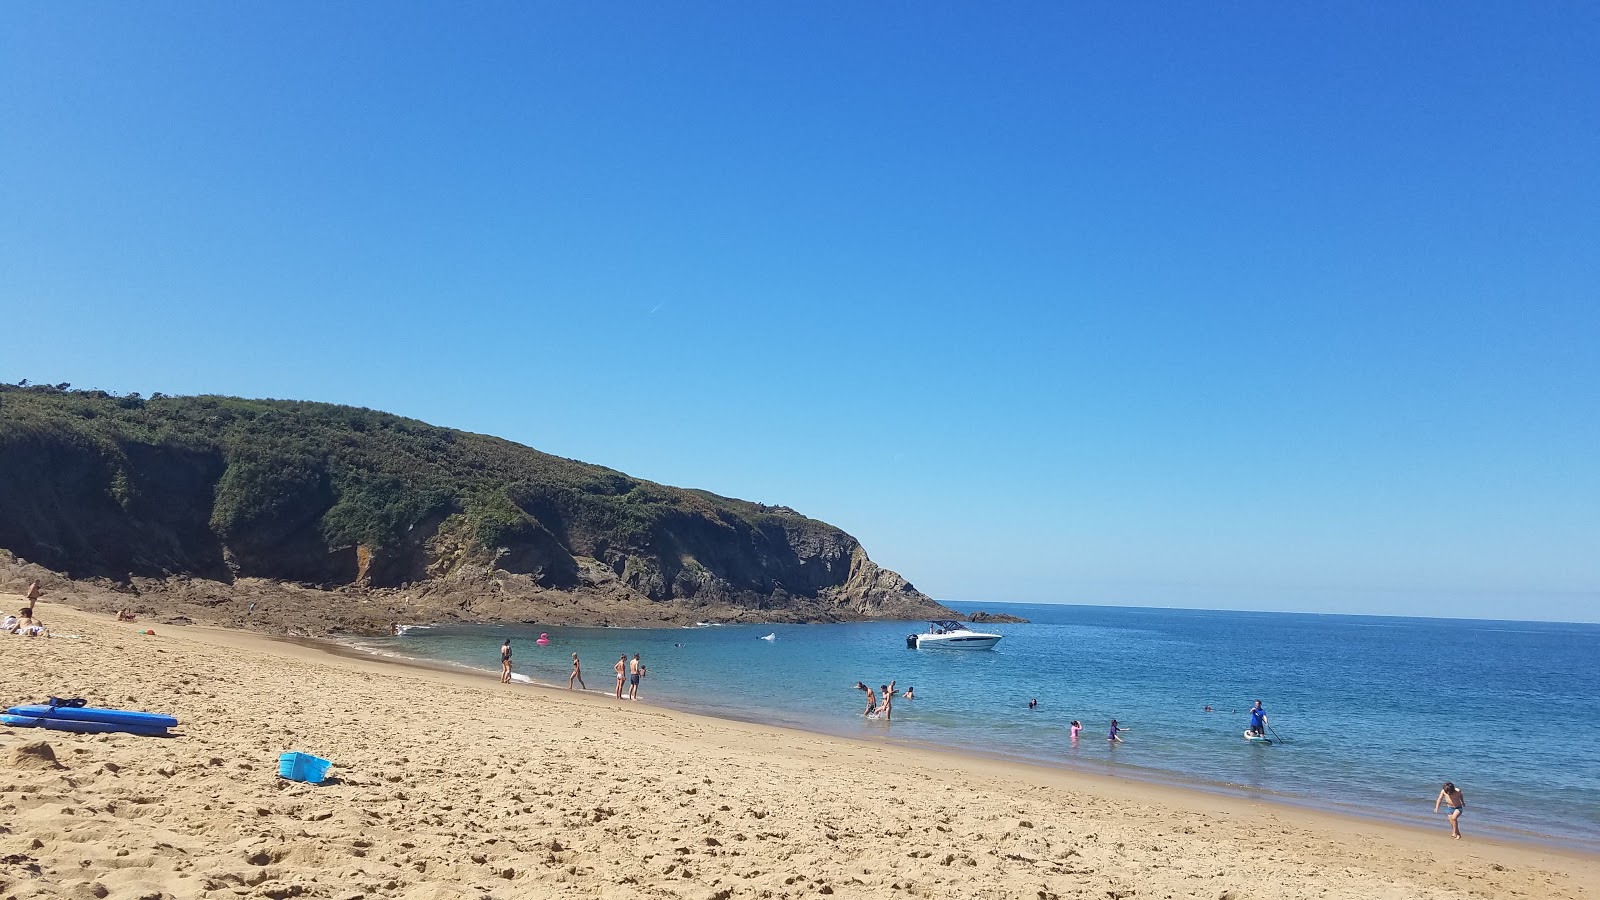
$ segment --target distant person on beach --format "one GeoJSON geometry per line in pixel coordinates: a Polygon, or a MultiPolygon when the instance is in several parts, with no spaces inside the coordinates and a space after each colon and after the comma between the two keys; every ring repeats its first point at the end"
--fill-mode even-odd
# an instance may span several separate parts
{"type": "Polygon", "coordinates": [[[21,610],[19,619],[16,625],[11,629],[11,633],[30,637],[41,636],[49,636],[43,622],[34,617],[34,609],[30,607],[21,610]]]}
{"type": "Polygon", "coordinates": [[[1439,810],[1442,803],[1445,807],[1453,838],[1459,840],[1461,836],[1459,829],[1459,820],[1465,808],[1464,793],[1451,782],[1445,782],[1436,800],[1435,807],[1436,814],[1439,810]]]}
{"type": "Polygon", "coordinates": [[[875,694],[871,688],[863,682],[858,681],[856,684],[857,689],[866,693],[866,708],[863,714],[865,716],[871,716],[875,710],[877,705],[877,699],[875,694]]]}
{"type": "Polygon", "coordinates": [[[1070,725],[1070,738],[1073,743],[1076,743],[1079,739],[1081,728],[1081,723],[1077,720],[1073,720],[1070,725]]]}
{"type": "Polygon", "coordinates": [[[581,674],[580,662],[578,653],[574,652],[572,655],[572,671],[569,677],[569,690],[572,690],[574,679],[580,687],[586,690],[586,685],[583,680],[581,674]]]}
{"type": "Polygon", "coordinates": [[[8,634],[14,633],[20,622],[18,615],[7,615],[4,620],[0,624],[0,631],[8,634]]]}
{"type": "Polygon", "coordinates": [[[616,675],[616,699],[622,699],[624,687],[627,675],[627,657],[625,653],[619,657],[619,661],[614,666],[614,671],[616,675]]]}
{"type": "Polygon", "coordinates": [[[1111,720],[1108,736],[1108,741],[1112,743],[1122,743],[1120,735],[1121,731],[1117,719],[1111,720]]]}
{"type": "Polygon", "coordinates": [[[124,608],[118,610],[116,617],[117,621],[130,622],[136,621],[134,614],[124,608]]]}
{"type": "Polygon", "coordinates": [[[28,587],[25,596],[29,607],[35,607],[41,595],[41,590],[38,580],[33,580],[28,587]]]}
{"type": "Polygon", "coordinates": [[[512,651],[510,639],[506,639],[501,648],[500,652],[502,664],[501,683],[508,683],[511,681],[512,669],[512,651]]]}
{"type": "Polygon", "coordinates": [[[1262,700],[1256,699],[1250,713],[1250,719],[1249,732],[1254,735],[1264,736],[1268,723],[1268,718],[1262,706],[1262,700]]]}
{"type": "Polygon", "coordinates": [[[1028,704],[1028,708],[1031,710],[1036,709],[1038,703],[1037,698],[1031,698],[1028,704]]]}
{"type": "Polygon", "coordinates": [[[640,653],[635,653],[629,667],[629,699],[637,701],[638,697],[638,692],[641,679],[646,673],[646,669],[641,662],[640,653]]]}

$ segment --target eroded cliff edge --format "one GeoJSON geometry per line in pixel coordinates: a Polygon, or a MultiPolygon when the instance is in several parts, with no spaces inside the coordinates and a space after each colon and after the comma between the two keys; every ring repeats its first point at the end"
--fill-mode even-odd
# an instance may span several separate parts
{"type": "Polygon", "coordinates": [[[303,621],[313,634],[332,625],[362,630],[422,619],[533,621],[560,624],[650,624],[715,619],[819,621],[956,615],[872,561],[855,537],[791,510],[653,483],[488,436],[462,432],[366,409],[316,403],[219,397],[120,397],[94,391],[0,385],[0,548],[73,579],[166,598],[166,606],[231,610],[246,597],[303,621]]]}

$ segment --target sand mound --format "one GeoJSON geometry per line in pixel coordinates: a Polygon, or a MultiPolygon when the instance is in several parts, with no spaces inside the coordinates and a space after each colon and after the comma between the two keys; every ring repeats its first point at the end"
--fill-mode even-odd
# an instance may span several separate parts
{"type": "Polygon", "coordinates": [[[51,745],[44,741],[35,741],[20,745],[12,749],[10,756],[10,768],[19,770],[32,771],[58,769],[65,768],[58,761],[51,745]]]}

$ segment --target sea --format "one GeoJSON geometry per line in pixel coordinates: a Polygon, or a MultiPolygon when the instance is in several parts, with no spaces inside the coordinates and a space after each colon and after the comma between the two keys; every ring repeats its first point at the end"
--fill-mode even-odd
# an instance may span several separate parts
{"type": "Polygon", "coordinates": [[[979,627],[1005,635],[992,651],[912,650],[904,639],[927,622],[790,625],[715,624],[661,630],[543,626],[409,626],[399,635],[356,642],[365,651],[459,666],[498,675],[500,643],[511,638],[516,673],[536,682],[566,686],[572,652],[580,654],[589,691],[612,693],[616,658],[638,652],[647,668],[641,701],[726,718],[893,743],[898,742],[1164,783],[1443,829],[1432,803],[1447,779],[1466,791],[1465,831],[1600,853],[1600,625],[1039,604],[946,604],[965,612],[979,609],[1027,618],[1029,623],[979,627]],[[915,699],[897,699],[890,722],[866,719],[858,680],[876,688],[893,680],[915,699]],[[1249,744],[1241,736],[1256,698],[1268,712],[1272,745],[1249,744]],[[1113,717],[1124,730],[1120,745],[1105,738],[1113,717]],[[1076,744],[1068,736],[1073,719],[1084,727],[1076,744]]]}

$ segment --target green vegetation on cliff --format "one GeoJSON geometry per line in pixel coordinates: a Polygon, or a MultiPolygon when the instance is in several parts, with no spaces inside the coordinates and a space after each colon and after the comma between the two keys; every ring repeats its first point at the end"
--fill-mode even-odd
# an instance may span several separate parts
{"type": "Polygon", "coordinates": [[[877,590],[927,600],[896,576],[871,565],[849,534],[789,510],[643,481],[613,470],[548,454],[498,438],[452,430],[368,409],[318,403],[209,396],[144,398],[45,386],[0,385],[0,545],[53,568],[86,575],[250,575],[323,584],[366,583],[389,585],[443,577],[467,565],[521,573],[550,588],[579,585],[585,565],[603,565],[631,590],[657,600],[709,595],[745,604],[840,593],[861,601],[877,590]]]}

